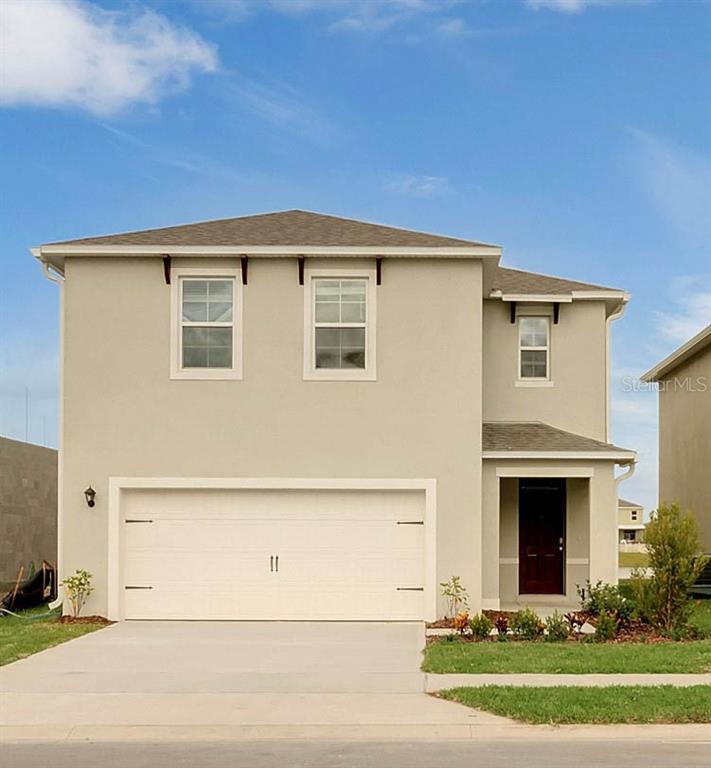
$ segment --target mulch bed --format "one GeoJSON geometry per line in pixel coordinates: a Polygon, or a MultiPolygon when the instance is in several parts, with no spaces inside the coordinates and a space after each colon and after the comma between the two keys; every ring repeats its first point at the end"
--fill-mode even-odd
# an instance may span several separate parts
{"type": "Polygon", "coordinates": [[[58,623],[65,624],[99,624],[104,626],[113,624],[114,622],[109,620],[104,617],[96,615],[75,617],[69,615],[59,616],[58,623]]]}
{"type": "MultiPolygon", "coordinates": [[[[638,620],[631,620],[619,628],[618,633],[614,639],[606,641],[613,644],[636,643],[643,642],[653,644],[676,642],[682,642],[686,640],[674,640],[667,636],[660,634],[658,630],[638,620]]],[[[452,629],[460,641],[472,643],[477,642],[497,642],[497,638],[494,634],[486,640],[477,640],[470,634],[462,634],[455,631],[453,619],[445,618],[425,624],[427,628],[439,628],[452,629]]],[[[510,621],[515,612],[505,611],[484,610],[483,612],[494,625],[499,617],[503,617],[510,621]]],[[[578,611],[573,613],[580,624],[587,622],[592,626],[596,626],[596,619],[590,614],[578,611]]],[[[566,642],[590,642],[591,635],[583,633],[573,633],[566,642]]],[[[447,637],[440,635],[438,636],[427,636],[426,644],[448,642],[447,637]]],[[[509,632],[508,640],[514,642],[521,640],[509,632]]],[[[696,639],[689,636],[688,640],[696,639]]]]}

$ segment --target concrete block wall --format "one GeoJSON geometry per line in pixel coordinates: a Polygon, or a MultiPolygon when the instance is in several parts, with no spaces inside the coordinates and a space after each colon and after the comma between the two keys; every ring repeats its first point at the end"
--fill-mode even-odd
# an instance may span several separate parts
{"type": "Polygon", "coordinates": [[[45,559],[57,565],[57,450],[49,448],[0,437],[0,588],[5,588],[10,584],[14,584],[19,567],[24,565],[26,574],[31,560],[39,570],[41,560],[45,559]]]}

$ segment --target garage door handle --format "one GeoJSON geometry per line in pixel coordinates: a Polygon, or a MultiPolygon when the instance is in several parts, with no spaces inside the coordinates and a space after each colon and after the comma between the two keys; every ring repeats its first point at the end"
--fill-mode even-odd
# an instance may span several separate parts
{"type": "Polygon", "coordinates": [[[274,572],[274,555],[270,556],[270,572],[274,572]]]}
{"type": "Polygon", "coordinates": [[[418,591],[423,592],[425,588],[421,587],[399,587],[395,589],[397,590],[395,591],[418,591]]]}
{"type": "Polygon", "coordinates": [[[276,572],[279,572],[279,556],[276,556],[275,560],[276,572]]]}

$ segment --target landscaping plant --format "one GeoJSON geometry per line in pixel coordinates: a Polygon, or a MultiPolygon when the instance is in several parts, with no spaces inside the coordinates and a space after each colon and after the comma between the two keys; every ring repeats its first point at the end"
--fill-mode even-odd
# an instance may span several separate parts
{"type": "Polygon", "coordinates": [[[555,610],[545,623],[546,634],[544,639],[548,642],[560,642],[568,640],[571,630],[571,626],[564,616],[555,610]]]}
{"type": "Polygon", "coordinates": [[[463,635],[467,629],[469,625],[469,616],[468,612],[464,611],[457,614],[453,622],[454,629],[463,635]]]}
{"type": "Polygon", "coordinates": [[[606,642],[614,639],[617,632],[617,623],[616,618],[611,614],[603,611],[598,615],[594,638],[594,642],[606,642]]]}
{"type": "Polygon", "coordinates": [[[486,614],[476,614],[469,620],[469,625],[473,638],[478,641],[482,641],[488,639],[493,628],[493,624],[486,614]]]}
{"type": "Polygon", "coordinates": [[[596,617],[604,613],[612,614],[622,622],[628,622],[634,611],[634,602],[625,597],[617,585],[609,584],[598,581],[594,584],[587,580],[585,588],[577,587],[577,591],[580,598],[582,611],[596,617]]]}
{"type": "Polygon", "coordinates": [[[707,559],[702,553],[698,524],[690,512],[683,512],[677,503],[661,506],[653,513],[645,529],[645,542],[649,555],[650,577],[645,577],[638,571],[633,573],[633,590],[639,613],[641,618],[670,633],[682,630],[687,626],[693,605],[689,590],[701,573],[707,559]]]}
{"type": "Polygon", "coordinates": [[[544,629],[544,625],[538,615],[531,608],[525,608],[513,614],[510,623],[511,628],[515,636],[520,639],[527,640],[537,640],[542,634],[544,629]]]}
{"type": "Polygon", "coordinates": [[[508,633],[509,625],[508,618],[503,614],[499,614],[496,618],[494,622],[494,626],[497,631],[497,640],[503,642],[508,640],[508,633]]]}
{"type": "Polygon", "coordinates": [[[461,582],[459,576],[453,575],[449,581],[440,584],[442,595],[447,599],[448,605],[448,616],[452,618],[456,617],[462,610],[468,608],[468,592],[461,582]]]}
{"type": "Polygon", "coordinates": [[[78,617],[86,601],[94,589],[91,585],[92,575],[84,569],[78,569],[72,576],[65,579],[62,584],[65,588],[68,598],[72,607],[72,611],[74,618],[78,617]]]}

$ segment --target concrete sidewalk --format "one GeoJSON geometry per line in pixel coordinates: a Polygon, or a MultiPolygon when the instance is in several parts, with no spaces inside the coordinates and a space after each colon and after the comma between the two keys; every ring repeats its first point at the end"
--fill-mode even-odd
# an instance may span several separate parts
{"type": "Polygon", "coordinates": [[[532,687],[580,686],[587,687],[671,685],[681,687],[701,685],[711,685],[711,674],[497,674],[437,674],[427,673],[425,677],[425,690],[430,693],[457,687],[479,687],[489,685],[532,687]]]}

